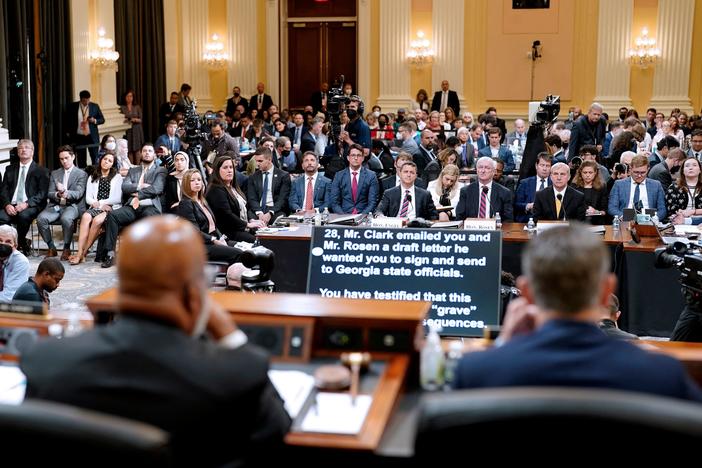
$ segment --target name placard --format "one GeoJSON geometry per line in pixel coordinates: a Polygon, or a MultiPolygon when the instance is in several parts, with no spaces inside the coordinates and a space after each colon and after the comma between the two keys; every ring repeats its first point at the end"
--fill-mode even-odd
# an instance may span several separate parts
{"type": "Polygon", "coordinates": [[[371,219],[371,226],[375,228],[399,228],[403,227],[403,219],[395,217],[379,217],[371,219]]]}
{"type": "Polygon", "coordinates": [[[491,231],[497,230],[496,225],[495,219],[473,218],[466,218],[464,221],[464,230],[481,230],[479,231],[493,230],[491,231]]]}

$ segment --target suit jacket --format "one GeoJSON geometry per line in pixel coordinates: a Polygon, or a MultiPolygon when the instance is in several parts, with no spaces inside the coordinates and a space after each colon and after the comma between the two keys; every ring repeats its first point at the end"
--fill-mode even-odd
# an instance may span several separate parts
{"type": "Polygon", "coordinates": [[[413,160],[417,167],[417,174],[420,178],[423,175],[425,168],[433,159],[428,150],[419,144],[418,150],[419,148],[419,153],[413,156],[413,160]]]}
{"type": "Polygon", "coordinates": [[[250,343],[236,349],[225,348],[210,340],[196,340],[167,322],[141,315],[125,314],[120,320],[103,327],[96,327],[68,340],[43,340],[22,354],[21,369],[27,377],[27,397],[60,402],[117,415],[155,425],[170,433],[175,459],[184,466],[219,466],[251,454],[254,464],[271,449],[265,446],[281,444],[291,422],[267,376],[268,354],[250,343]],[[99,355],[99,365],[94,361],[99,355]]]}
{"type": "MultiPolygon", "coordinates": [[[[25,192],[27,196],[27,202],[29,207],[37,208],[41,210],[46,206],[50,179],[49,172],[45,167],[37,165],[36,162],[32,161],[27,171],[25,182],[25,192]]],[[[12,164],[6,169],[4,179],[0,187],[0,201],[3,208],[12,203],[12,199],[17,186],[20,164],[12,164]]]]}
{"type": "MultiPolygon", "coordinates": [[[[460,116],[460,104],[457,93],[453,90],[449,90],[448,93],[447,106],[452,108],[456,116],[460,116]]],[[[442,91],[436,91],[432,100],[431,111],[440,111],[442,91]]]]}
{"type": "Polygon", "coordinates": [[[673,177],[665,161],[662,161],[651,168],[648,174],[648,178],[659,181],[662,186],[665,192],[673,182],[673,177]]]}
{"type": "Polygon", "coordinates": [[[240,95],[240,99],[238,103],[234,103],[233,97],[228,98],[226,102],[226,109],[225,114],[229,116],[233,115],[238,105],[243,105],[244,109],[247,110],[249,109],[249,103],[247,99],[240,95]]]}
{"type": "MultiPolygon", "coordinates": [[[[500,145],[498,152],[498,157],[505,163],[504,172],[512,172],[515,168],[515,164],[511,150],[505,145],[500,145]]],[[[488,157],[492,157],[491,147],[487,146],[479,150],[478,155],[480,157],[486,156],[488,157]]]]}
{"type": "MultiPolygon", "coordinates": [[[[510,190],[493,181],[490,196],[490,210],[489,217],[494,217],[496,212],[500,212],[502,222],[512,222],[514,218],[513,213],[513,196],[510,190]]],[[[469,185],[461,187],[459,201],[456,210],[456,219],[461,220],[468,218],[477,218],[479,213],[480,193],[480,183],[476,181],[469,185]]]]}
{"type": "MultiPolygon", "coordinates": [[[[274,205],[270,210],[276,213],[283,212],[288,213],[288,200],[291,184],[289,174],[285,171],[273,167],[273,175],[270,181],[274,205]]],[[[261,202],[263,186],[263,178],[261,170],[257,170],[248,180],[247,195],[247,202],[249,219],[258,219],[256,212],[261,210],[261,202]]]]}
{"type": "Polygon", "coordinates": [[[403,141],[400,151],[402,151],[406,152],[410,154],[414,157],[419,154],[419,146],[416,141],[412,138],[410,138],[410,139],[403,141]]]}
{"type": "Polygon", "coordinates": [[[174,136],[173,146],[171,149],[171,144],[169,136],[166,134],[161,134],[156,140],[154,144],[155,150],[162,146],[168,148],[171,152],[171,154],[175,154],[177,152],[181,150],[181,141],[178,136],[174,136]]]}
{"type": "MultiPolygon", "coordinates": [[[[428,220],[434,220],[438,219],[438,213],[430,193],[426,190],[416,186],[414,190],[416,200],[411,200],[415,208],[416,217],[428,220]]],[[[375,212],[390,217],[396,217],[399,212],[404,194],[401,186],[396,186],[385,191],[379,204],[375,212]]]]}
{"type": "Polygon", "coordinates": [[[368,169],[362,167],[359,172],[358,180],[357,198],[355,204],[352,195],[351,174],[348,168],[337,172],[332,183],[330,205],[332,213],[345,214],[351,214],[355,208],[358,213],[373,213],[378,202],[378,198],[379,186],[377,178],[373,172],[368,169]]]}
{"type": "MultiPolygon", "coordinates": [[[[332,181],[326,177],[322,173],[318,173],[316,181],[313,190],[313,206],[320,212],[329,206],[332,181]]],[[[296,178],[292,184],[289,199],[289,205],[291,212],[303,209],[304,200],[307,188],[307,177],[304,173],[296,178]]]]}
{"type": "Polygon", "coordinates": [[[206,199],[214,215],[218,229],[225,234],[228,238],[233,239],[236,237],[236,233],[246,231],[248,222],[248,219],[241,219],[241,208],[239,204],[238,199],[230,195],[227,189],[221,185],[210,184],[207,190],[206,199]]]}
{"type": "MultiPolygon", "coordinates": [[[[76,167],[73,167],[68,178],[67,191],[66,206],[76,205],[80,214],[85,211],[85,195],[87,180],[87,174],[82,170],[76,167]]],[[[63,182],[65,171],[62,167],[53,171],[50,178],[48,193],[48,207],[59,205],[59,199],[57,193],[56,182],[63,182]]]]}
{"type": "MultiPolygon", "coordinates": [[[[385,191],[395,187],[399,186],[396,175],[391,175],[380,180],[380,184],[379,199],[385,191]]],[[[427,189],[427,182],[421,178],[417,178],[414,184],[415,186],[423,189],[427,189]]]]}
{"type": "Polygon", "coordinates": [[[164,102],[159,108],[158,117],[159,115],[159,132],[164,131],[168,121],[174,119],[176,113],[183,112],[185,111],[181,105],[176,103],[172,111],[170,102],[164,102]]]}
{"type": "Polygon", "coordinates": [[[579,154],[580,148],[584,145],[603,145],[605,140],[607,121],[603,115],[595,125],[590,124],[587,115],[583,115],[576,120],[571,131],[570,141],[568,147],[568,161],[579,154]]]}
{"type": "MultiPolygon", "coordinates": [[[[532,176],[520,181],[516,191],[515,204],[516,221],[526,223],[530,216],[526,211],[526,205],[534,202],[537,189],[537,176],[532,176]]],[[[551,186],[550,177],[547,181],[547,187],[551,186]]]]}
{"type": "Polygon", "coordinates": [[[136,192],[139,200],[144,200],[149,199],[153,201],[153,206],[157,208],[159,212],[163,212],[161,202],[161,198],[164,191],[167,172],[165,168],[156,166],[155,162],[144,178],[144,182],[150,186],[138,190],[138,185],[143,169],[141,164],[137,166],[130,168],[127,175],[123,180],[122,185],[122,189],[124,204],[128,202],[131,197],[131,194],[136,192]]]}
{"type": "Polygon", "coordinates": [[[216,226],[216,219],[209,207],[206,207],[215,222],[215,231],[209,231],[209,222],[203,209],[193,200],[184,196],[178,205],[176,212],[177,215],[191,222],[199,231],[205,244],[213,244],[212,235],[214,235],[219,238],[221,234],[216,226]]]}
{"type": "Polygon", "coordinates": [[[551,320],[533,333],[515,338],[503,345],[484,352],[468,353],[463,356],[456,370],[456,388],[475,388],[517,386],[538,386],[542,385],[609,388],[656,394],[671,397],[697,401],[702,401],[702,392],[692,381],[679,361],[660,353],[652,353],[621,340],[612,339],[593,324],[577,321],[551,320]]]}
{"type": "MultiPolygon", "coordinates": [[[[308,130],[302,134],[301,138],[300,151],[299,151],[302,156],[305,152],[310,151],[315,152],[317,141],[313,135],[312,136],[308,130]]],[[[283,136],[289,136],[292,143],[293,137],[288,135],[283,136]]]]}
{"type": "MultiPolygon", "coordinates": [[[[264,93],[262,103],[261,111],[268,110],[271,105],[273,105],[273,101],[270,95],[264,93]]],[[[258,109],[258,94],[251,96],[249,103],[249,111],[256,109],[258,109]]]]}
{"type": "Polygon", "coordinates": [[[556,200],[553,186],[536,193],[534,204],[534,220],[575,220],[584,221],[587,208],[585,202],[584,194],[570,186],[567,186],[562,203],[560,213],[557,217],[555,203],[556,200]]]}
{"type": "MultiPolygon", "coordinates": [[[[608,214],[615,216],[622,216],[624,208],[627,208],[629,202],[631,191],[631,178],[627,178],[615,181],[610,194],[608,206],[608,214]]],[[[648,205],[650,209],[656,209],[659,220],[663,221],[667,216],[663,186],[657,181],[646,177],[645,182],[648,200],[648,205]]]]}
{"type": "Polygon", "coordinates": [[[461,148],[461,152],[456,163],[459,168],[472,168],[476,165],[475,152],[475,148],[473,144],[467,141],[464,148],[463,144],[456,148],[461,148]]]}
{"type": "MultiPolygon", "coordinates": [[[[81,102],[77,101],[68,105],[64,118],[64,122],[66,122],[66,129],[69,141],[75,141],[75,139],[78,134],[78,115],[80,103],[81,102]]],[[[105,121],[104,117],[98,104],[89,101],[88,108],[88,118],[96,118],[96,123],[89,122],[89,130],[91,139],[94,144],[99,144],[99,135],[97,126],[103,124],[105,121]]]]}

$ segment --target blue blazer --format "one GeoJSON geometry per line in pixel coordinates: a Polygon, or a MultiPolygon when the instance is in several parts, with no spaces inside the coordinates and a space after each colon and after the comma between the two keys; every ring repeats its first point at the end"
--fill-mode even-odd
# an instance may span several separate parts
{"type": "Polygon", "coordinates": [[[366,168],[362,167],[359,172],[358,181],[357,198],[356,203],[353,202],[351,184],[351,176],[349,168],[337,172],[331,186],[330,203],[329,205],[333,213],[344,214],[351,214],[355,208],[359,214],[363,213],[365,214],[373,212],[378,202],[379,185],[377,178],[373,172],[366,168]]]}
{"type": "MultiPolygon", "coordinates": [[[[331,188],[331,180],[326,177],[322,174],[318,172],[314,190],[314,197],[313,206],[322,212],[329,204],[331,188]]],[[[307,178],[304,173],[296,178],[292,185],[289,197],[289,206],[292,213],[303,209],[304,200],[307,187],[307,178]]]]}
{"type": "Polygon", "coordinates": [[[691,379],[679,361],[666,355],[646,351],[630,343],[607,336],[596,325],[578,321],[552,320],[533,333],[510,340],[505,345],[482,352],[467,353],[461,360],[456,371],[456,388],[476,388],[518,386],[539,386],[543,385],[616,389],[648,393],[695,401],[702,401],[702,391],[691,379]]]}
{"type": "MultiPolygon", "coordinates": [[[[504,145],[500,145],[498,153],[498,157],[505,163],[504,172],[512,172],[515,168],[515,164],[512,152],[504,145]]],[[[492,153],[489,146],[486,146],[478,151],[478,157],[492,157],[492,153]]]]}
{"type": "MultiPolygon", "coordinates": [[[[627,208],[629,202],[631,190],[631,178],[629,177],[615,182],[610,193],[608,208],[608,213],[613,216],[622,216],[624,208],[627,208]]],[[[648,199],[648,204],[649,208],[656,209],[658,218],[662,221],[667,217],[664,192],[661,184],[656,180],[646,178],[645,183],[648,199]]]]}
{"type": "MultiPolygon", "coordinates": [[[[526,213],[526,205],[534,202],[537,186],[537,176],[533,176],[521,180],[518,186],[515,197],[515,221],[524,223],[528,222],[530,215],[526,213]]],[[[550,177],[547,181],[547,187],[551,186],[550,177]]]]}
{"type": "Polygon", "coordinates": [[[171,151],[172,155],[181,150],[181,140],[175,135],[173,148],[170,148],[170,142],[169,138],[167,134],[163,134],[158,137],[154,144],[156,151],[161,145],[167,148],[171,151]]]}

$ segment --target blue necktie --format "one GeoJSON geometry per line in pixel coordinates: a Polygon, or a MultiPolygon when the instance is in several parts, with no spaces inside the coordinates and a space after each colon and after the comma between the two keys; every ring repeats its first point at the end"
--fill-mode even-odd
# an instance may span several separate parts
{"type": "Polygon", "coordinates": [[[467,144],[463,144],[463,148],[462,152],[463,158],[464,167],[467,167],[468,165],[468,159],[466,153],[467,149],[467,144]]]}
{"type": "Polygon", "coordinates": [[[633,202],[633,207],[636,209],[639,204],[640,200],[640,184],[637,183],[635,188],[633,202]]]}
{"type": "Polygon", "coordinates": [[[268,172],[263,172],[263,183],[261,201],[261,210],[264,214],[268,212],[267,202],[268,180],[268,172]]]}

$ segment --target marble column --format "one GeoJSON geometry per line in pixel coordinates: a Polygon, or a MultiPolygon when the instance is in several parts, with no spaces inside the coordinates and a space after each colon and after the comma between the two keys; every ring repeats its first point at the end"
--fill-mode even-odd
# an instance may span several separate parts
{"type": "Polygon", "coordinates": [[[653,89],[650,105],[659,111],[668,114],[672,108],[678,108],[689,114],[693,112],[689,92],[689,85],[693,24],[695,9],[695,0],[659,0],[656,40],[661,52],[661,56],[655,66],[653,89]]]}
{"type": "Polygon", "coordinates": [[[616,1],[599,1],[598,28],[597,71],[596,80],[595,101],[603,105],[605,111],[611,116],[618,116],[618,109],[623,106],[630,107],[632,103],[629,93],[630,77],[630,68],[626,52],[631,43],[631,27],[633,15],[633,0],[620,0],[616,1]]]}
{"type": "Polygon", "coordinates": [[[257,4],[256,0],[227,0],[228,48],[231,58],[228,69],[229,93],[234,86],[239,86],[243,97],[247,98],[256,93],[257,73],[257,4]]]}
{"type": "MultiPolygon", "coordinates": [[[[401,107],[409,107],[412,100],[410,96],[410,71],[406,56],[410,40],[411,0],[382,0],[380,4],[380,41],[379,48],[380,52],[379,63],[379,95],[377,103],[385,112],[394,112],[401,107]]],[[[359,49],[360,53],[364,53],[363,49],[359,49]]]]}
{"type": "Polygon", "coordinates": [[[431,99],[434,91],[440,90],[442,80],[449,80],[450,90],[455,90],[458,94],[462,111],[468,110],[468,105],[464,97],[464,47],[468,47],[464,40],[464,0],[433,0],[432,13],[433,45],[436,55],[432,70],[432,89],[429,93],[431,99]]]}
{"type": "Polygon", "coordinates": [[[371,21],[370,13],[371,11],[371,0],[358,0],[357,29],[357,38],[358,50],[362,52],[358,54],[358,60],[356,93],[360,96],[367,102],[369,98],[370,88],[370,72],[371,68],[370,53],[367,53],[371,47],[370,37],[371,21]]]}
{"type": "Polygon", "coordinates": [[[209,75],[208,70],[202,59],[206,43],[210,40],[208,25],[209,0],[181,0],[181,13],[182,47],[183,81],[191,85],[192,89],[190,96],[196,100],[198,112],[201,113],[213,107],[210,91],[209,75]]]}
{"type": "Polygon", "coordinates": [[[266,75],[264,81],[262,76],[257,79],[265,82],[266,88],[266,93],[270,94],[274,103],[280,105],[281,101],[280,82],[280,58],[281,54],[280,45],[280,0],[266,0],[265,8],[266,24],[266,75]]]}
{"type": "Polygon", "coordinates": [[[165,102],[170,98],[170,93],[174,91],[178,92],[183,81],[182,75],[182,71],[181,55],[179,51],[180,31],[180,0],[163,0],[164,31],[166,86],[166,95],[161,97],[162,101],[165,102]]]}

